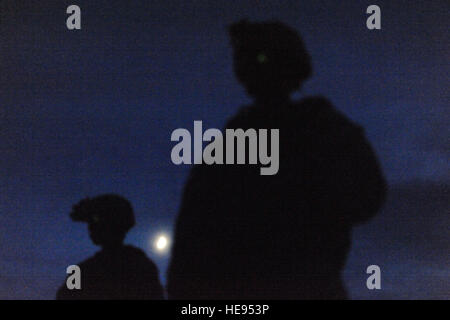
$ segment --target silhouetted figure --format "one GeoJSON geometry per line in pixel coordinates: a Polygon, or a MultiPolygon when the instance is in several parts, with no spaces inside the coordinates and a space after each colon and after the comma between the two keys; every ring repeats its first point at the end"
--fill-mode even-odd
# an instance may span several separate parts
{"type": "Polygon", "coordinates": [[[291,102],[290,96],[311,74],[310,59],[300,38],[295,31],[280,23],[249,23],[244,21],[231,26],[229,30],[234,51],[234,66],[237,77],[255,101],[253,105],[242,108],[238,114],[227,123],[226,128],[280,128],[280,168],[276,175],[260,175],[260,165],[198,165],[193,168],[185,189],[176,226],[172,258],[168,273],[168,293],[170,299],[341,299],[346,298],[346,292],[340,277],[351,243],[351,227],[375,215],[384,201],[386,186],[375,155],[365,136],[362,128],[349,120],[322,97],[308,97],[299,102],[291,102]]]}
{"type": "Polygon", "coordinates": [[[77,221],[87,222],[91,239],[97,245],[101,246],[102,250],[90,258],[78,264],[81,270],[81,290],[74,289],[69,290],[64,282],[57,294],[57,299],[156,299],[163,299],[163,290],[159,280],[157,267],[145,254],[142,250],[129,245],[124,245],[123,241],[128,230],[134,226],[135,221],[131,205],[125,198],[112,194],[108,194],[89,199],[84,199],[74,206],[71,215],[72,220],[77,221]]]}

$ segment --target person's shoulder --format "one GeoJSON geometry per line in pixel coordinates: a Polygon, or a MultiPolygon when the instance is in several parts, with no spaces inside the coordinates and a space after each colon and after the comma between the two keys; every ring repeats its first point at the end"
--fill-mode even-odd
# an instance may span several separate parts
{"type": "Polygon", "coordinates": [[[257,110],[256,106],[252,105],[244,105],[240,107],[239,106],[238,110],[235,115],[228,119],[226,123],[225,128],[240,128],[244,126],[249,120],[252,116],[256,109],[257,110]]]}
{"type": "Polygon", "coordinates": [[[303,97],[300,101],[293,103],[299,106],[309,106],[323,109],[324,110],[334,109],[333,105],[330,100],[323,96],[319,95],[315,95],[313,96],[309,96],[303,97]]]}
{"type": "Polygon", "coordinates": [[[341,131],[354,133],[363,131],[362,127],[336,108],[330,100],[322,96],[318,95],[316,96],[309,96],[304,98],[295,104],[295,109],[304,116],[312,120],[315,125],[321,128],[334,128],[341,131]]]}
{"type": "Polygon", "coordinates": [[[331,117],[335,117],[341,114],[334,106],[330,100],[325,97],[318,95],[314,96],[309,96],[305,97],[299,101],[293,103],[291,110],[300,114],[303,116],[317,117],[322,118],[331,117]]]}
{"type": "Polygon", "coordinates": [[[96,265],[101,258],[102,254],[102,251],[97,251],[93,256],[89,257],[82,261],[77,264],[80,268],[80,269],[84,269],[94,266],[92,265],[96,265]]]}
{"type": "MultiPolygon", "coordinates": [[[[74,265],[79,267],[83,275],[88,277],[92,275],[92,272],[96,272],[98,269],[98,262],[99,251],[93,256],[88,258],[74,265]]],[[[58,289],[56,295],[56,300],[76,300],[82,298],[82,292],[75,290],[69,290],[67,287],[66,280],[58,289]]]]}
{"type": "Polygon", "coordinates": [[[124,245],[123,248],[123,252],[127,255],[133,256],[137,256],[142,257],[142,256],[146,257],[146,256],[145,252],[141,249],[137,247],[130,245],[124,245]]]}
{"type": "Polygon", "coordinates": [[[135,247],[131,245],[125,245],[123,249],[124,255],[125,255],[127,259],[140,262],[141,264],[145,264],[152,267],[156,269],[156,265],[147,255],[142,249],[135,247]]]}

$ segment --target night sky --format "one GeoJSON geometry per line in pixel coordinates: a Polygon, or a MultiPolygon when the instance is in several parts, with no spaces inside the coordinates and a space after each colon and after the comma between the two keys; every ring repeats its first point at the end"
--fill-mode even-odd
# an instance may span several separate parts
{"type": "Polygon", "coordinates": [[[71,222],[68,214],[72,205],[83,197],[112,192],[126,196],[134,206],[137,222],[126,241],[142,248],[158,264],[163,281],[169,257],[153,251],[150,241],[158,232],[171,232],[189,166],[176,166],[170,161],[171,131],[181,127],[193,130],[193,120],[203,120],[203,128],[221,128],[240,106],[251,102],[233,75],[231,51],[226,26],[243,18],[255,21],[277,19],[299,30],[312,57],[314,73],[296,98],[313,94],[325,95],[340,110],[363,126],[379,157],[392,190],[385,210],[373,222],[355,231],[355,243],[346,273],[347,284],[353,298],[375,297],[402,298],[427,297],[450,298],[449,223],[448,187],[450,183],[449,156],[449,43],[448,39],[450,3],[446,1],[288,1],[171,1],[32,1],[2,0],[0,4],[0,299],[52,299],[65,278],[65,268],[86,258],[98,250],[89,240],[86,225],[71,222]],[[365,287],[365,266],[378,263],[386,273],[386,291],[372,295],[365,287]],[[381,6],[382,30],[367,30],[365,9],[372,4],[381,6]],[[66,27],[66,7],[72,4],[80,5],[82,30],[69,31],[66,27]],[[440,287],[424,283],[419,289],[415,285],[420,275],[429,275],[440,287]]]}

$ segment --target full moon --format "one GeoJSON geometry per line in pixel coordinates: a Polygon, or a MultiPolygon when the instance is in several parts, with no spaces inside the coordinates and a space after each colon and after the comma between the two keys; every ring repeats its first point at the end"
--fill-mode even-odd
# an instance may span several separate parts
{"type": "Polygon", "coordinates": [[[153,245],[156,250],[157,251],[161,253],[165,252],[168,248],[169,244],[169,239],[167,235],[161,234],[157,236],[156,235],[153,245]]]}

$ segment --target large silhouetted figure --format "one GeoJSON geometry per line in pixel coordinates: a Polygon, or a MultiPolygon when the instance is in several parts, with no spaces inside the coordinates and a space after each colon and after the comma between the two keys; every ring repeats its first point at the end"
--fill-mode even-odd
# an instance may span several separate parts
{"type": "Polygon", "coordinates": [[[84,199],[74,206],[71,215],[72,220],[77,221],[87,222],[91,239],[97,245],[101,246],[102,250],[90,258],[78,264],[81,270],[81,289],[68,289],[66,283],[62,285],[57,294],[57,299],[78,299],[82,300],[93,299],[163,299],[163,289],[160,283],[156,265],[148,258],[142,250],[129,245],[124,245],[123,241],[128,230],[134,226],[135,221],[131,204],[123,197],[112,194],[108,194],[89,199],[84,199]]]}
{"type": "Polygon", "coordinates": [[[181,207],[177,221],[171,262],[168,273],[168,294],[171,299],[341,299],[347,298],[341,275],[351,243],[351,230],[354,225],[364,222],[375,215],[384,201],[386,185],[376,157],[360,126],[350,121],[323,97],[307,97],[298,102],[291,101],[290,96],[311,74],[310,59],[298,34],[292,29],[278,22],[256,23],[242,21],[230,26],[229,32],[234,53],[234,69],[238,79],[254,99],[254,104],[243,108],[226,124],[226,128],[267,128],[278,128],[280,133],[279,170],[276,175],[260,175],[260,165],[196,165],[192,170],[184,191],[181,207]]]}

